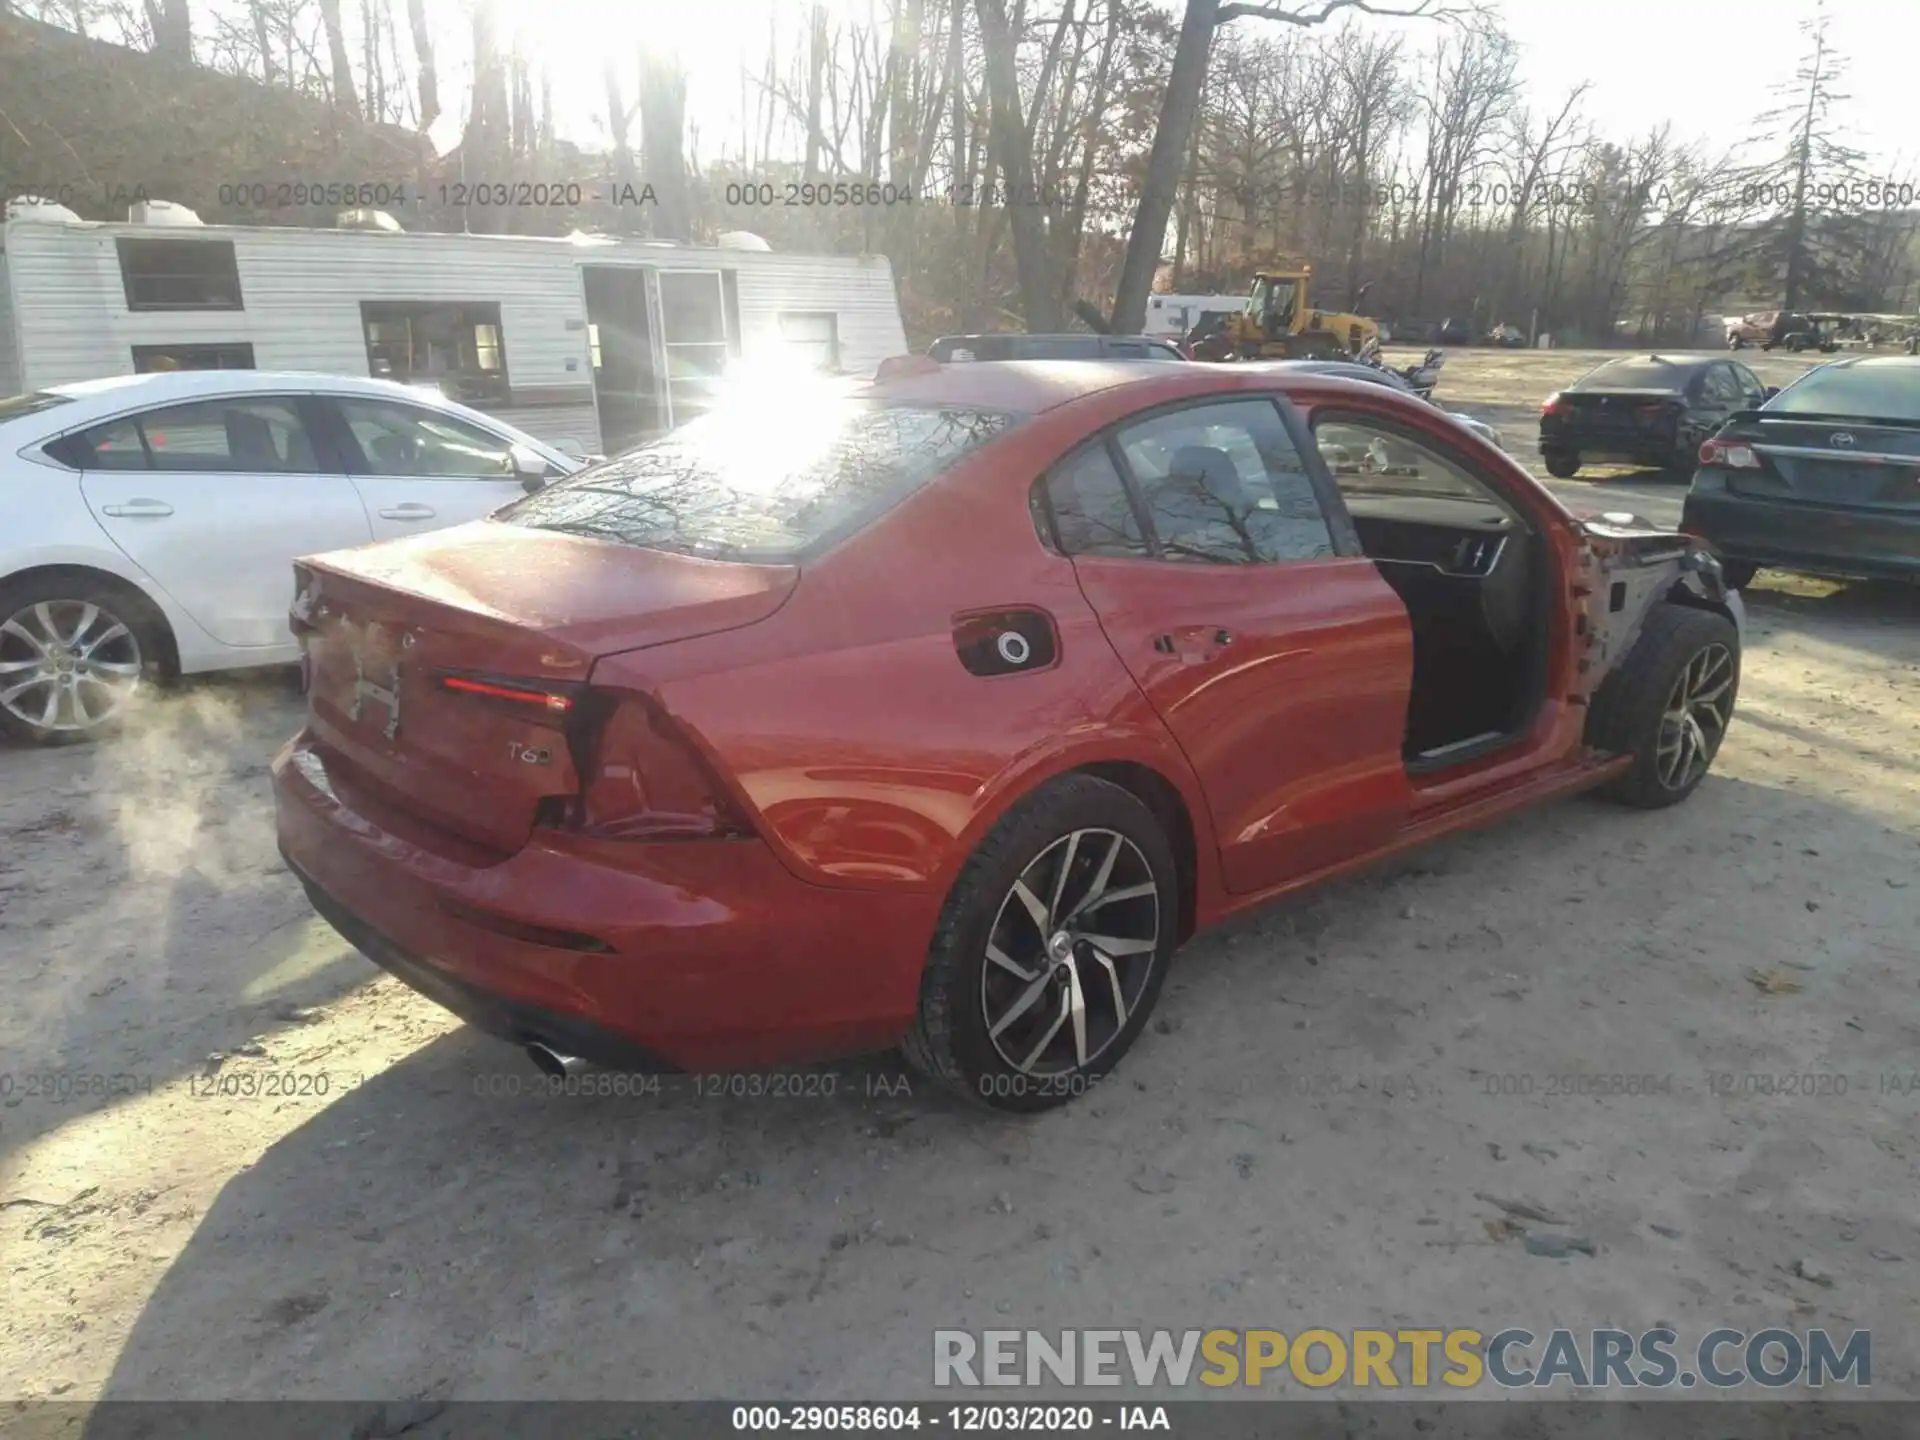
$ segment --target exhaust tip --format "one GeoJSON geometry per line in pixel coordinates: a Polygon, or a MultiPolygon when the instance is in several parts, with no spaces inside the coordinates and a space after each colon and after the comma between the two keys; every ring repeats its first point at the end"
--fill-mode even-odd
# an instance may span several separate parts
{"type": "Polygon", "coordinates": [[[542,1074],[557,1078],[579,1075],[587,1068],[587,1062],[579,1057],[562,1054],[539,1042],[530,1042],[524,1049],[534,1065],[542,1074]]]}

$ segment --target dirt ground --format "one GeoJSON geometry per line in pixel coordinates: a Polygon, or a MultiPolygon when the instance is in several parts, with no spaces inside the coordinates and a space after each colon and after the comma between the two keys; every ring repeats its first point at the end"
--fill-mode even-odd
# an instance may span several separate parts
{"type": "MultiPolygon", "coordinates": [[[[1551,807],[1247,919],[1182,951],[1154,1025],[1106,1089],[1061,1113],[1015,1122],[956,1109],[884,1059],[833,1068],[825,1098],[713,1099],[671,1080],[648,1096],[534,1098],[524,1056],[463,1029],[360,958],[314,917],[275,853],[265,766],[300,712],[281,677],[187,686],[118,743],[68,752],[0,750],[0,1392],[8,1398],[842,1398],[929,1395],[935,1328],[1142,1326],[1677,1326],[1686,1340],[1716,1326],[1872,1328],[1876,1394],[1920,1396],[1920,1233],[1914,1201],[1920,1152],[1920,876],[1920,591],[1765,576],[1754,591],[1740,711],[1713,775],[1685,807],[1651,816],[1579,800],[1551,807]],[[1532,1253],[1497,1201],[1538,1207],[1594,1250],[1561,1260],[1532,1253]],[[1655,1077],[1649,1094],[1579,1094],[1609,1076],[1655,1077]],[[1749,1077],[1807,1076],[1819,1094],[1767,1095],[1749,1077]]],[[[1530,464],[1538,400],[1594,357],[1456,351],[1439,394],[1499,424],[1530,464]]],[[[1558,486],[1566,495],[1673,520],[1680,490],[1643,476],[1558,486]]],[[[1760,361],[1763,379],[1788,379],[1798,361],[1760,361]]]]}

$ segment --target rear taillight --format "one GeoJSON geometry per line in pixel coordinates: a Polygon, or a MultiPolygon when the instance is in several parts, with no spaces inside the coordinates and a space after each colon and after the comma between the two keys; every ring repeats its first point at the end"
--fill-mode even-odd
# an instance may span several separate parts
{"type": "Polygon", "coordinates": [[[1715,466],[1738,469],[1760,469],[1759,457],[1748,443],[1711,438],[1701,445],[1698,456],[1701,466],[1715,466]]]}
{"type": "Polygon", "coordinates": [[[1541,409],[1542,415],[1560,415],[1565,413],[1569,407],[1565,396],[1556,391],[1543,402],[1541,409]]]}
{"type": "Polygon", "coordinates": [[[592,689],[580,697],[581,702],[567,729],[582,792],[563,819],[564,827],[604,839],[647,841],[744,838],[753,831],[698,748],[661,709],[641,695],[592,689]]]}

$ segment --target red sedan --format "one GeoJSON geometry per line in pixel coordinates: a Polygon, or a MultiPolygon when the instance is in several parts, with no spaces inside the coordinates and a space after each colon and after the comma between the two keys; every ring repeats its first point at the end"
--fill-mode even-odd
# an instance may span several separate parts
{"type": "Polygon", "coordinates": [[[302,561],[292,622],[305,647],[311,715],[274,764],[280,847],[319,911],[376,963],[554,1072],[589,1062],[634,1070],[764,1067],[899,1045],[932,1076],[999,1109],[1037,1110],[1084,1092],[1139,1038],[1180,942],[1231,913],[1462,827],[1583,789],[1652,809],[1688,796],[1708,769],[1732,715],[1740,664],[1740,597],[1685,535],[1577,520],[1515,463],[1429,406],[1391,390],[1283,368],[893,361],[870,386],[717,412],[467,526],[302,561]]]}

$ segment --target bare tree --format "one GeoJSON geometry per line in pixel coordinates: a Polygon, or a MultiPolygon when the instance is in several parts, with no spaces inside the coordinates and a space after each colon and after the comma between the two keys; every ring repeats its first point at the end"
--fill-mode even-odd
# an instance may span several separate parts
{"type": "Polygon", "coordinates": [[[435,50],[432,35],[427,23],[425,0],[406,0],[408,22],[414,50],[419,98],[419,127],[423,132],[432,126],[441,111],[435,50]]]}
{"type": "Polygon", "coordinates": [[[351,58],[345,41],[340,0],[318,0],[326,37],[331,65],[331,82],[333,103],[340,111],[353,112],[358,108],[351,58]]]}
{"type": "Polygon", "coordinates": [[[189,0],[144,0],[146,17],[151,30],[154,53],[185,62],[192,62],[193,48],[189,0]]]}
{"type": "Polygon", "coordinates": [[[1012,235],[1023,310],[1029,330],[1043,332],[1059,329],[1058,294],[1051,279],[1044,210],[1034,184],[1029,127],[1023,115],[1015,59],[1015,38],[1002,0],[978,0],[990,109],[990,133],[997,163],[1006,180],[1008,221],[1012,235]]]}
{"type": "Polygon", "coordinates": [[[1244,16],[1309,27],[1322,24],[1338,11],[1357,10],[1376,15],[1413,16],[1448,14],[1433,0],[1420,0],[1409,8],[1394,8],[1361,0],[1322,0],[1316,10],[1293,10],[1276,3],[1224,3],[1220,0],[1187,0],[1172,66],[1169,73],[1115,299],[1112,324],[1117,331],[1136,332],[1144,325],[1146,303],[1164,244],[1182,157],[1186,154],[1203,87],[1209,57],[1217,27],[1244,16]]]}
{"type": "Polygon", "coordinates": [[[693,219],[686,158],[686,77],[677,58],[668,51],[646,46],[641,53],[640,107],[642,131],[642,173],[655,195],[654,230],[662,237],[683,240],[692,239],[693,219]]]}

